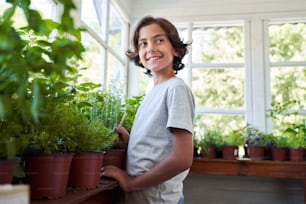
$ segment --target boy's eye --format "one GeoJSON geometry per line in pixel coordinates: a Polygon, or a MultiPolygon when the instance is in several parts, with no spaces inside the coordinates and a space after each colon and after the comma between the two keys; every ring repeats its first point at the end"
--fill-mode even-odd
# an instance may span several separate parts
{"type": "Polygon", "coordinates": [[[148,43],[144,42],[139,42],[138,46],[141,47],[143,47],[148,43]]]}
{"type": "Polygon", "coordinates": [[[156,39],[156,43],[160,43],[164,41],[164,40],[160,38],[161,39],[156,39]]]}

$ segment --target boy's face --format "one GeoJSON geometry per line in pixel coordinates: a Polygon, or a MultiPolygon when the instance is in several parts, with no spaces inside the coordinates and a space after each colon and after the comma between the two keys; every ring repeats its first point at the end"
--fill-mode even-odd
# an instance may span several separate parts
{"type": "Polygon", "coordinates": [[[160,73],[168,70],[169,69],[173,70],[173,62],[174,56],[178,56],[175,51],[164,30],[157,24],[153,23],[153,24],[148,25],[141,28],[139,34],[138,45],[139,55],[140,61],[144,67],[148,69],[153,73],[160,73]]]}

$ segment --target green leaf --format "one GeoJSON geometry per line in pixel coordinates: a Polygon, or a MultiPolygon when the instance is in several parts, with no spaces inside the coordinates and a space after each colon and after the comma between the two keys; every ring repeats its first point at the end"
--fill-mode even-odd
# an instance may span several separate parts
{"type": "Polygon", "coordinates": [[[33,96],[34,96],[33,98],[31,110],[32,110],[32,115],[35,122],[38,122],[39,120],[39,106],[41,98],[40,89],[40,88],[39,84],[37,80],[34,80],[33,83],[33,96]]]}

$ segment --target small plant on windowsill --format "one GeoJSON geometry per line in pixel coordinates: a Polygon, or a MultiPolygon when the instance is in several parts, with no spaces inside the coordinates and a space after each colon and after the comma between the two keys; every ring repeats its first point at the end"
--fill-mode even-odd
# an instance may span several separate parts
{"type": "Polygon", "coordinates": [[[233,130],[228,134],[222,137],[222,154],[224,159],[236,159],[238,156],[238,150],[239,146],[242,146],[245,142],[245,138],[241,135],[241,131],[239,130],[233,130]]]}
{"type": "Polygon", "coordinates": [[[251,124],[246,124],[248,125],[243,129],[241,134],[245,139],[246,143],[245,141],[246,148],[245,149],[249,157],[254,160],[263,160],[265,155],[265,148],[267,145],[265,138],[265,134],[256,128],[250,125],[251,124]]]}
{"type": "Polygon", "coordinates": [[[272,107],[266,117],[271,117],[274,121],[279,123],[278,131],[280,135],[285,135],[288,139],[288,144],[289,152],[298,152],[300,158],[296,159],[291,159],[291,155],[289,160],[299,161],[303,160],[302,152],[306,151],[305,150],[306,142],[306,121],[305,117],[299,114],[299,112],[290,110],[290,108],[302,108],[300,101],[295,100],[291,100],[283,103],[279,103],[275,102],[271,104],[272,107]]]}
{"type": "Polygon", "coordinates": [[[306,146],[306,120],[302,121],[303,122],[292,124],[287,124],[287,128],[283,131],[283,133],[288,139],[288,147],[292,149],[304,149],[306,146]]]}
{"type": "Polygon", "coordinates": [[[221,149],[222,141],[222,135],[220,131],[214,130],[208,130],[203,132],[205,133],[201,139],[199,139],[198,145],[200,149],[200,151],[203,157],[208,158],[215,158],[216,156],[216,151],[221,149]]]}
{"type": "Polygon", "coordinates": [[[246,124],[248,125],[243,129],[241,133],[244,138],[245,138],[246,144],[248,147],[253,146],[258,146],[262,147],[266,145],[264,137],[264,133],[260,131],[256,128],[250,125],[251,124],[246,124]]]}

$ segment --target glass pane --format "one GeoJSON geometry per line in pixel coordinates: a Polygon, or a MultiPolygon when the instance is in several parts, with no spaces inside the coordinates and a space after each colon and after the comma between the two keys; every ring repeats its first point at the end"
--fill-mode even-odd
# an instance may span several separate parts
{"type": "Polygon", "coordinates": [[[295,107],[301,109],[306,107],[306,67],[275,67],[271,68],[271,87],[272,101],[282,103],[294,100],[300,101],[300,107],[295,107]]]}
{"type": "Polygon", "coordinates": [[[83,32],[85,33],[82,33],[82,43],[84,46],[86,50],[83,57],[84,59],[84,67],[87,67],[87,69],[80,72],[83,76],[82,77],[82,81],[87,82],[91,82],[99,84],[103,84],[103,70],[105,69],[103,61],[105,57],[104,56],[105,51],[103,47],[93,38],[87,33],[83,32]]]}
{"type": "Polygon", "coordinates": [[[195,129],[196,135],[203,132],[203,128],[205,130],[221,130],[223,134],[228,134],[230,131],[245,127],[245,123],[244,116],[242,115],[231,115],[211,114],[200,114],[202,115],[197,114],[195,117],[195,129]]]}
{"type": "Polygon", "coordinates": [[[124,80],[123,65],[110,53],[108,53],[107,64],[107,79],[106,77],[107,82],[106,86],[109,87],[113,87],[117,90],[122,90],[122,86],[124,85],[124,80]]]}
{"type": "MultiPolygon", "coordinates": [[[[185,68],[182,70],[178,71],[178,72],[177,76],[183,79],[188,83],[187,80],[188,82],[188,69],[187,71],[186,66],[188,62],[188,57],[189,51],[185,56],[182,61],[185,65],[185,68]]],[[[184,43],[189,43],[188,36],[188,29],[184,27],[177,27],[178,32],[181,39],[184,43]]],[[[188,47],[189,50],[192,47],[188,47]]]]}
{"type": "MultiPolygon", "coordinates": [[[[43,18],[46,18],[55,20],[56,18],[56,4],[51,0],[32,0],[31,3],[31,8],[37,10],[43,18]]],[[[23,11],[19,8],[17,8],[15,13],[14,14],[14,26],[19,27],[23,27],[27,25],[25,15],[24,17],[23,11]]],[[[6,1],[4,0],[0,0],[0,14],[2,14],[7,8],[11,7],[12,4],[4,2],[6,1]]]]}
{"type": "Polygon", "coordinates": [[[144,73],[144,69],[137,67],[136,67],[138,70],[138,79],[137,77],[138,83],[138,91],[139,95],[143,95],[147,93],[147,92],[150,88],[152,84],[151,78],[145,74],[144,73]]]}
{"type": "Polygon", "coordinates": [[[244,108],[244,69],[240,68],[214,69],[198,69],[194,68],[192,71],[192,89],[195,97],[196,107],[217,108],[244,108]]]}
{"type": "Polygon", "coordinates": [[[192,45],[192,62],[195,63],[244,63],[244,51],[243,44],[244,46],[243,30],[243,26],[236,26],[234,27],[194,27],[192,31],[192,36],[193,40],[192,45]]]}
{"type": "Polygon", "coordinates": [[[270,50],[270,61],[274,62],[297,61],[306,61],[306,23],[293,23],[289,24],[285,24],[269,25],[270,50]]]}
{"type": "Polygon", "coordinates": [[[122,36],[123,30],[123,24],[117,13],[111,5],[110,14],[109,30],[109,34],[108,38],[110,47],[112,47],[119,55],[123,55],[124,51],[123,50],[122,36]]]}
{"type": "Polygon", "coordinates": [[[50,0],[31,0],[31,7],[39,11],[43,18],[54,19],[56,19],[56,5],[54,1],[50,0]]]}
{"type": "Polygon", "coordinates": [[[181,39],[184,43],[187,43],[188,41],[188,29],[184,27],[177,27],[178,32],[181,39]]]}
{"type": "Polygon", "coordinates": [[[106,35],[105,36],[106,24],[106,6],[107,0],[82,0],[81,11],[81,18],[87,25],[93,29],[96,33],[101,34],[102,38],[105,39],[106,35]]]}

